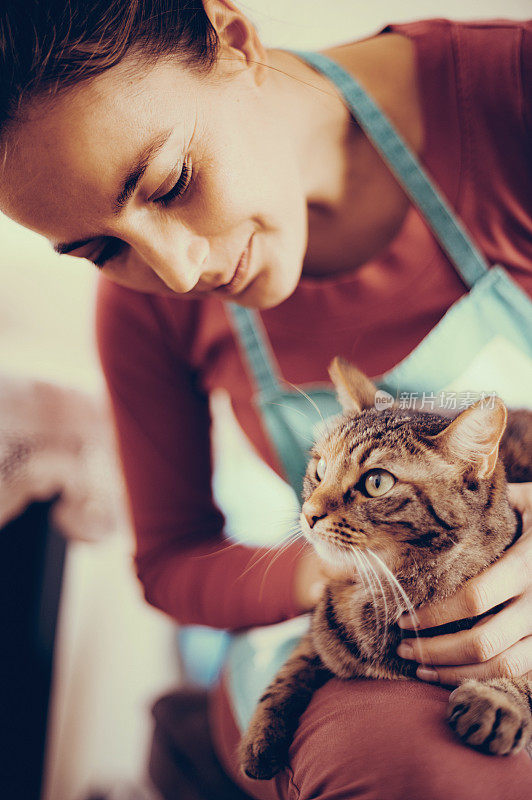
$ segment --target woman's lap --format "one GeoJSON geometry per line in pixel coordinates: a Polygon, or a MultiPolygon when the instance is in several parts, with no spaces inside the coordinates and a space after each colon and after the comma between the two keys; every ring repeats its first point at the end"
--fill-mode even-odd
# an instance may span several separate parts
{"type": "Polygon", "coordinates": [[[218,754],[226,770],[243,789],[258,800],[395,800],[530,800],[532,796],[532,762],[526,752],[505,759],[479,753],[461,744],[445,722],[445,711],[449,692],[441,687],[413,681],[342,681],[334,678],[318,691],[303,716],[290,751],[290,768],[271,781],[252,781],[240,773],[236,759],[236,750],[240,734],[233,715],[226,681],[222,680],[213,695],[210,712],[213,735],[218,754]]]}

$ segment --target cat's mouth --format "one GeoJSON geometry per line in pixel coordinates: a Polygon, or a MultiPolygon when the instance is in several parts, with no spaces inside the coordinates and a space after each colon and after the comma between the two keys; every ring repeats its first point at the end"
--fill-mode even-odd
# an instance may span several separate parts
{"type": "Polygon", "coordinates": [[[352,539],[348,542],[343,540],[339,537],[325,533],[316,531],[306,526],[303,529],[304,535],[314,548],[318,556],[336,566],[340,565],[344,568],[347,563],[350,567],[354,567],[354,561],[353,554],[360,550],[364,550],[368,548],[368,542],[367,537],[359,536],[356,541],[352,539]]]}
{"type": "MultiPolygon", "coordinates": [[[[341,563],[343,567],[350,554],[346,548],[342,548],[335,543],[322,539],[314,538],[311,542],[318,556],[324,560],[337,566],[341,563]]],[[[352,557],[349,562],[352,563],[352,557]]]]}

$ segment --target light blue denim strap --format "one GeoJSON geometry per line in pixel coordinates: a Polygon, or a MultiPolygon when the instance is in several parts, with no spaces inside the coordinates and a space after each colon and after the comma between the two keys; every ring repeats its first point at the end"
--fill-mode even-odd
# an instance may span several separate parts
{"type": "Polygon", "coordinates": [[[298,499],[301,494],[302,484],[308,461],[308,453],[314,437],[314,430],[319,421],[341,411],[334,393],[322,385],[312,385],[312,400],[303,392],[299,393],[291,388],[285,388],[277,367],[262,320],[257,311],[231,303],[226,305],[232,319],[237,341],[249,372],[253,376],[257,389],[254,399],[264,427],[268,433],[275,452],[284,471],[284,477],[294,490],[298,499]]]}
{"type": "Polygon", "coordinates": [[[308,445],[302,443],[292,425],[286,420],[284,406],[293,406],[295,401],[288,404],[284,398],[285,392],[273,353],[260,316],[256,310],[231,303],[227,305],[237,334],[237,340],[248,369],[253,377],[257,388],[255,399],[263,424],[268,432],[276,453],[284,470],[285,477],[299,497],[306,466],[308,445]]]}
{"type": "Polygon", "coordinates": [[[271,347],[260,316],[257,311],[229,302],[227,306],[232,317],[241,348],[246,358],[259,392],[268,396],[276,393],[280,390],[282,379],[278,371],[276,360],[272,352],[271,347]]]}
{"type": "Polygon", "coordinates": [[[370,140],[381,154],[425,219],[467,286],[471,287],[490,269],[483,256],[475,246],[461,223],[455,216],[447,202],[426,174],[417,158],[409,149],[397,131],[377,105],[354,78],[337,63],[319,52],[285,49],[300,57],[332,81],[340,91],[352,113],[370,140]]]}

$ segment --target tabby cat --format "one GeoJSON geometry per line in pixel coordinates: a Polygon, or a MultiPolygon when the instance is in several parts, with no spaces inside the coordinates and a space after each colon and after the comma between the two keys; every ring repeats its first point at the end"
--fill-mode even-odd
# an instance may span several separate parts
{"type": "MultiPolygon", "coordinates": [[[[414,679],[418,663],[401,659],[395,651],[401,639],[413,634],[398,627],[397,620],[405,610],[447,597],[497,559],[521,534],[523,521],[507,500],[506,480],[532,480],[532,411],[508,412],[500,399],[474,403],[452,420],[436,414],[390,408],[379,412],[375,407],[375,386],[352,365],[336,357],[329,370],[345,414],[333,419],[313,449],[304,482],[301,527],[320,557],[344,571],[345,577],[331,580],[313,614],[311,628],[261,698],[241,744],[241,763],[248,776],[267,780],[288,764],[288,750],[301,716],[316,689],[333,676],[345,679],[358,678],[414,679]]],[[[499,678],[485,681],[467,680],[451,693],[446,718],[463,742],[487,753],[502,755],[518,752],[527,744],[532,732],[532,681],[499,678]]],[[[447,633],[471,627],[479,617],[423,631],[423,635],[447,633]]]]}

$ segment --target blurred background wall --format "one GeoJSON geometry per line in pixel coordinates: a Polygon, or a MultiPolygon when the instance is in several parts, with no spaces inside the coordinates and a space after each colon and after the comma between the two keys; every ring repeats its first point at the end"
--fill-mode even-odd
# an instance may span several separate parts
{"type": "MultiPolygon", "coordinates": [[[[131,533],[127,525],[101,544],[75,543],[69,547],[60,615],[60,628],[55,664],[55,685],[49,738],[46,800],[77,800],[90,786],[101,785],[116,778],[135,778],[141,773],[150,733],[149,708],[152,700],[179,680],[173,623],[144,603],[131,566],[131,533]]],[[[97,395],[102,388],[92,330],[96,269],[78,259],[57,256],[42,238],[23,229],[0,215],[0,372],[40,378],[97,395]]],[[[238,5],[251,18],[267,46],[315,49],[367,36],[388,23],[432,17],[463,19],[530,17],[531,0],[437,0],[377,0],[372,3],[357,0],[249,0],[238,5]]],[[[292,498],[264,468],[250,469],[252,457],[229,424],[221,430],[224,459],[243,464],[242,477],[249,484],[250,507],[259,508],[261,501],[270,507],[273,494],[289,507],[292,498]]],[[[237,524],[245,524],[246,512],[231,495],[230,482],[225,483],[222,459],[216,485],[219,497],[237,524]]]]}

